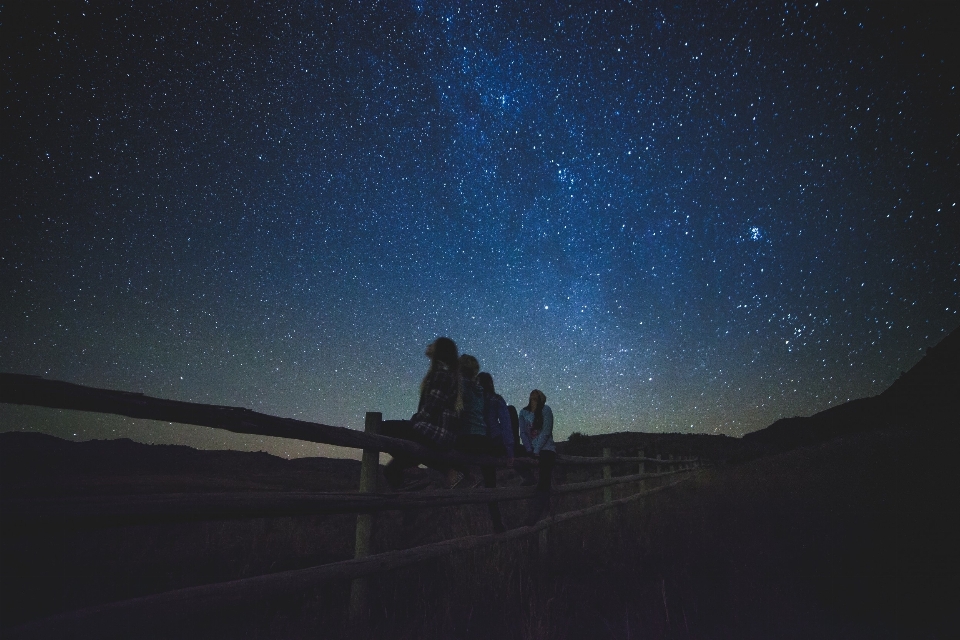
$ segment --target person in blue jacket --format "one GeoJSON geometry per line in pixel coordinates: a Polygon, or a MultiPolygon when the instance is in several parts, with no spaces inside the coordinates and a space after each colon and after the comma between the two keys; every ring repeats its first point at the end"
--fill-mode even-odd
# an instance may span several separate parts
{"type": "Polygon", "coordinates": [[[549,504],[552,481],[552,474],[556,459],[555,446],[553,438],[553,412],[546,404],[546,396],[542,391],[535,389],[530,393],[528,405],[519,412],[520,432],[524,447],[528,453],[538,460],[539,472],[536,494],[526,524],[531,525],[537,522],[549,504]]]}
{"type": "Polygon", "coordinates": [[[493,379],[491,374],[487,372],[481,372],[477,377],[477,381],[483,390],[484,404],[484,418],[486,429],[486,434],[501,456],[506,455],[508,467],[513,467],[515,444],[510,414],[504,398],[496,393],[493,379]]]}
{"type": "MultiPolygon", "coordinates": [[[[504,400],[496,395],[492,397],[488,390],[492,390],[492,378],[489,374],[479,373],[479,364],[475,357],[465,354],[460,357],[460,368],[464,409],[461,413],[461,434],[457,437],[456,448],[464,453],[500,457],[512,453],[512,432],[509,427],[509,414],[506,414],[504,400]],[[497,398],[502,406],[503,416],[496,406],[497,398]],[[504,438],[508,439],[510,447],[505,449],[504,438]]],[[[499,533],[505,530],[498,504],[491,501],[488,505],[494,531],[499,533]]],[[[496,488],[496,467],[489,465],[482,465],[481,470],[484,486],[488,488],[496,488]]],[[[510,454],[508,460],[512,464],[513,458],[510,454]]]]}

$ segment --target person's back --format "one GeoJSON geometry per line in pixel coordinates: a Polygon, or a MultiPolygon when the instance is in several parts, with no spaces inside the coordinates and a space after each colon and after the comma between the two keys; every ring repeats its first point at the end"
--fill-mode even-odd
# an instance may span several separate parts
{"type": "Polygon", "coordinates": [[[461,395],[463,407],[460,413],[460,429],[462,434],[487,436],[487,431],[484,418],[484,408],[483,389],[473,380],[462,377],[461,395]]]}
{"type": "MultiPolygon", "coordinates": [[[[479,364],[475,358],[465,354],[460,359],[463,388],[463,398],[464,410],[461,414],[464,421],[464,433],[458,438],[457,445],[460,450],[469,454],[488,456],[503,456],[506,451],[499,440],[491,437],[490,409],[497,409],[490,399],[500,397],[494,394],[492,378],[489,373],[479,373],[479,364]]],[[[492,523],[495,532],[501,532],[505,530],[498,504],[494,501],[488,503],[492,523]]],[[[481,465],[484,486],[488,488],[496,488],[496,468],[492,465],[481,465]]],[[[500,414],[496,412],[494,419],[499,430],[500,414]]],[[[510,454],[509,458],[511,465],[513,458],[510,454]]],[[[506,416],[505,405],[503,413],[506,416]]],[[[504,403],[500,398],[500,405],[504,403]]]]}
{"type": "Polygon", "coordinates": [[[513,458],[515,444],[509,414],[505,400],[500,395],[484,392],[484,415],[487,436],[498,445],[502,444],[508,458],[513,458]]]}
{"type": "MultiPolygon", "coordinates": [[[[459,387],[459,363],[456,344],[448,338],[440,337],[428,345],[424,353],[431,361],[430,367],[421,384],[420,395],[417,411],[410,420],[388,420],[381,423],[381,434],[390,437],[409,440],[423,446],[442,451],[450,448],[455,444],[459,387]]],[[[415,455],[398,451],[392,454],[392,458],[384,468],[384,475],[391,488],[398,489],[404,486],[404,471],[420,462],[415,455]]],[[[427,462],[428,465],[445,472],[451,472],[448,465],[427,462]]]]}
{"type": "Polygon", "coordinates": [[[519,426],[519,415],[515,406],[511,404],[507,406],[511,427],[516,455],[524,455],[526,451],[521,441],[519,426]]]}
{"type": "Polygon", "coordinates": [[[417,411],[413,418],[416,430],[439,442],[449,443],[456,436],[457,414],[455,408],[458,386],[457,379],[447,367],[441,363],[427,375],[422,389],[417,411]]]}

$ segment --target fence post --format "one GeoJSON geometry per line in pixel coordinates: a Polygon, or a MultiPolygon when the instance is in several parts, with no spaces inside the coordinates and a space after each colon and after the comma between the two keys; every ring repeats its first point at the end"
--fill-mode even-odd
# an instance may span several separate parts
{"type": "MultiPolygon", "coordinates": [[[[363,449],[361,467],[359,493],[370,493],[377,491],[377,480],[379,461],[379,451],[375,449],[363,449]]],[[[373,529],[373,515],[369,513],[364,513],[357,516],[355,543],[355,558],[359,559],[370,555],[373,529]]],[[[369,577],[354,578],[351,585],[349,616],[351,621],[359,619],[366,610],[369,577]]],[[[378,412],[366,412],[364,432],[368,434],[379,435],[382,413],[378,412]]]]}
{"type": "MultiPolygon", "coordinates": [[[[607,486],[603,488],[603,500],[604,504],[608,504],[612,502],[613,496],[613,486],[607,486]]],[[[615,522],[617,515],[613,509],[605,509],[605,517],[609,525],[615,522]]],[[[604,479],[608,479],[612,478],[612,468],[609,463],[603,465],[602,470],[604,479]]],[[[611,448],[602,448],[602,458],[608,458],[612,456],[611,448]]]]}
{"type": "MultiPolygon", "coordinates": [[[[603,488],[603,502],[608,503],[612,502],[612,486],[607,486],[603,488]]],[[[608,479],[612,478],[612,469],[610,464],[603,464],[603,478],[608,479]]],[[[602,453],[602,457],[607,458],[611,457],[611,448],[603,448],[602,453]]]]}
{"type": "Polygon", "coordinates": [[[538,568],[541,574],[545,574],[550,568],[550,551],[549,546],[550,542],[549,535],[549,527],[545,527],[538,532],[537,545],[537,554],[538,568]]]}
{"type": "MultiPolygon", "coordinates": [[[[640,461],[638,465],[638,473],[641,475],[645,473],[645,461],[640,461]]],[[[644,481],[640,480],[638,483],[638,491],[642,490],[644,486],[644,481]]],[[[643,458],[644,456],[644,451],[639,449],[638,453],[638,457],[643,458]]]]}

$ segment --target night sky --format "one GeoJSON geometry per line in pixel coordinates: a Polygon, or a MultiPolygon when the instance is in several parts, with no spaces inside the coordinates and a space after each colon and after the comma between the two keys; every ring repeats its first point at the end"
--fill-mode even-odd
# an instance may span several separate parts
{"type": "MultiPolygon", "coordinates": [[[[2,60],[0,296],[0,370],[176,399],[246,407],[266,413],[362,429],[365,410],[403,419],[415,411],[426,343],[446,334],[490,372],[507,401],[521,406],[532,388],[543,389],[556,416],[556,437],[625,431],[743,434],[788,416],[809,415],[840,402],[881,392],[960,322],[960,123],[957,24],[947,3],[905,10],[829,4],[696,4],[459,2],[247,3],[231,8],[206,3],[7,3],[0,9],[2,60]]],[[[40,430],[77,440],[114,437],[214,448],[262,449],[285,456],[331,454],[329,447],[100,415],[0,406],[0,430],[40,430]]]]}

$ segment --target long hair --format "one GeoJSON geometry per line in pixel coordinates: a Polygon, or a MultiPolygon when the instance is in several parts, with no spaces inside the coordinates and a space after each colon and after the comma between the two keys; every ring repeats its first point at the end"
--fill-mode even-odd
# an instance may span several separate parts
{"type": "MultiPolygon", "coordinates": [[[[533,411],[534,415],[534,419],[531,427],[532,431],[536,433],[542,430],[543,426],[543,411],[546,401],[546,396],[541,390],[536,389],[531,392],[531,396],[536,396],[538,401],[536,409],[533,411]]],[[[528,400],[527,411],[531,410],[529,401],[528,400]]]]}
{"type": "Polygon", "coordinates": [[[438,337],[433,343],[433,349],[430,366],[420,385],[420,391],[421,397],[426,390],[428,382],[432,375],[442,366],[446,368],[454,378],[457,394],[454,408],[458,413],[462,408],[462,397],[460,391],[460,377],[457,346],[454,341],[446,337],[438,337]]]}
{"type": "Polygon", "coordinates": [[[491,374],[487,372],[480,372],[477,376],[477,381],[487,394],[494,397],[496,395],[493,378],[491,374]]]}
{"type": "MultiPolygon", "coordinates": [[[[538,389],[534,389],[530,394],[531,397],[537,397],[538,401],[538,411],[542,411],[542,410],[545,405],[546,401],[546,397],[544,393],[538,389]]],[[[529,411],[534,411],[531,407],[530,401],[528,399],[528,404],[523,408],[529,411]]]]}
{"type": "Polygon", "coordinates": [[[467,354],[462,354],[459,359],[459,366],[461,375],[469,380],[474,380],[478,375],[480,368],[479,362],[474,356],[467,354]]]}
{"type": "Polygon", "coordinates": [[[451,370],[455,370],[458,365],[458,349],[456,343],[451,339],[444,337],[439,337],[433,343],[434,348],[433,352],[432,363],[440,361],[447,365],[451,370]]]}
{"type": "Polygon", "coordinates": [[[474,356],[467,354],[462,354],[459,358],[459,370],[460,378],[459,378],[457,402],[456,407],[459,413],[463,408],[464,385],[471,385],[471,393],[473,393],[473,389],[476,385],[475,381],[480,369],[479,361],[474,356]]]}

